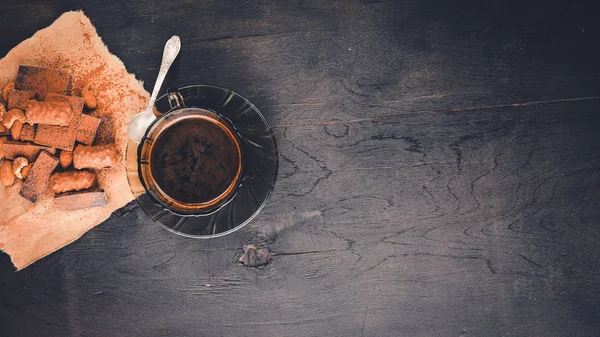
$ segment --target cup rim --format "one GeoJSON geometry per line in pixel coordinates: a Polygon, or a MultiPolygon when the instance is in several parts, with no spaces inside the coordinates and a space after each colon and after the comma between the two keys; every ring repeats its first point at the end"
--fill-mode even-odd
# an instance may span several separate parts
{"type": "MultiPolygon", "coordinates": [[[[275,159],[269,162],[269,173],[265,180],[257,176],[254,162],[245,155],[244,164],[244,171],[241,184],[249,188],[249,182],[256,181],[260,185],[269,186],[260,197],[258,203],[251,214],[235,217],[233,210],[236,204],[249,202],[245,192],[237,191],[232,196],[222,207],[210,214],[190,217],[173,213],[155,200],[142,186],[138,173],[137,156],[138,144],[128,143],[128,147],[133,147],[127,155],[134,165],[127,168],[129,185],[141,209],[157,224],[169,232],[186,238],[203,240],[218,238],[235,232],[243,228],[257,217],[264,209],[273,195],[277,180],[280,163],[278,158],[279,154],[278,142],[271,127],[264,114],[250,101],[236,91],[219,86],[208,84],[199,84],[189,83],[174,87],[179,91],[190,107],[198,107],[218,112],[223,108],[223,103],[188,102],[187,99],[191,97],[195,100],[198,94],[220,95],[229,101],[228,96],[234,96],[243,100],[252,112],[260,121],[262,131],[269,135],[269,139],[272,144],[269,148],[270,156],[275,159]],[[199,234],[180,230],[179,225],[190,218],[197,218],[208,224],[216,219],[234,219],[231,227],[217,232],[199,234]],[[170,220],[165,222],[162,218],[170,220]],[[174,217],[168,216],[167,213],[174,217]]],[[[168,97],[168,93],[163,93],[158,97],[156,107],[162,106],[161,111],[170,111],[168,97]]],[[[245,132],[239,132],[246,152],[246,145],[254,150],[255,143],[246,141],[250,135],[245,132]]],[[[244,125],[231,118],[228,114],[222,115],[236,128],[244,125]]]]}
{"type": "Polygon", "coordinates": [[[235,127],[217,113],[205,108],[195,107],[183,106],[174,108],[157,118],[147,129],[138,148],[137,161],[139,178],[146,192],[164,207],[171,212],[180,216],[192,216],[207,215],[213,213],[229,202],[234,196],[243,176],[244,156],[240,137],[235,130],[235,127]],[[148,140],[154,141],[171,126],[186,118],[198,118],[198,116],[204,116],[217,124],[234,140],[239,158],[239,163],[235,178],[231,182],[225,191],[215,198],[209,201],[200,203],[185,203],[177,201],[166,193],[158,184],[154,178],[150,163],[151,162],[152,150],[151,144],[148,140]],[[157,131],[157,127],[164,123],[170,117],[174,118],[157,131]],[[155,131],[158,132],[149,139],[150,134],[155,131]],[[147,152],[147,156],[144,156],[144,152],[147,152]],[[173,116],[175,114],[184,116],[173,116]]]}

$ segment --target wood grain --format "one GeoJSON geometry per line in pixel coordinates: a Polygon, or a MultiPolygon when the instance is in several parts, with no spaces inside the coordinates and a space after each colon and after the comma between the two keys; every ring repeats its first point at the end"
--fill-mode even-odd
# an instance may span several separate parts
{"type": "Polygon", "coordinates": [[[0,257],[0,336],[30,335],[63,336],[251,336],[595,336],[599,335],[600,189],[600,101],[597,8],[590,2],[533,1],[523,2],[464,1],[459,4],[427,0],[391,1],[237,2],[135,1],[120,3],[36,2],[26,5],[10,1],[0,5],[1,27],[23,26],[0,42],[0,55],[68,9],[84,8],[109,48],[151,88],[165,40],[176,32],[182,38],[183,52],[165,86],[207,82],[234,89],[258,105],[273,125],[281,155],[278,181],[271,201],[256,219],[240,231],[222,238],[200,241],[177,237],[156,226],[133,202],[74,243],[18,273],[11,272],[7,256],[0,257]],[[244,243],[268,248],[273,260],[257,269],[239,263],[244,243]],[[40,13],[35,19],[24,14],[32,9],[40,13]]]}

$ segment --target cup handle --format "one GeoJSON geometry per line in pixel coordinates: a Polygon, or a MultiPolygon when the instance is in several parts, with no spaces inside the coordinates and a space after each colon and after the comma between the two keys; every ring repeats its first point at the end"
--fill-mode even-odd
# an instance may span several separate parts
{"type": "Polygon", "coordinates": [[[169,104],[171,108],[171,109],[180,108],[185,106],[185,102],[182,95],[181,94],[178,90],[179,89],[168,89],[167,92],[167,96],[169,104]]]}

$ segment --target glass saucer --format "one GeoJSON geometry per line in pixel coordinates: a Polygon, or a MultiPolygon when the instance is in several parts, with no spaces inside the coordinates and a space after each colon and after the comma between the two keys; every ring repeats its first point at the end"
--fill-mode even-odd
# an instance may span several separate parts
{"type": "MultiPolygon", "coordinates": [[[[254,218],[265,205],[274,188],[278,169],[278,152],[274,135],[266,119],[254,105],[238,94],[227,89],[208,85],[191,85],[177,89],[187,107],[197,107],[213,111],[228,120],[238,133],[242,142],[244,171],[234,196],[225,204],[217,210],[207,214],[190,216],[175,214],[163,206],[145,191],[138,174],[137,151],[138,145],[129,140],[126,157],[126,166],[128,181],[132,192],[142,209],[156,222],[171,232],[192,238],[210,238],[225,235],[242,227],[254,218]]],[[[172,109],[166,94],[157,99],[155,107],[159,114],[167,113],[172,109]]]]}

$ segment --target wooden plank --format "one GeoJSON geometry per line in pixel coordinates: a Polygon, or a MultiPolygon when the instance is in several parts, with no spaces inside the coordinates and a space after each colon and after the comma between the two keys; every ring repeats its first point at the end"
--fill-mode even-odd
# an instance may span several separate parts
{"type": "MultiPolygon", "coordinates": [[[[195,83],[211,83],[236,90],[258,105],[274,125],[320,121],[361,119],[367,116],[383,116],[436,110],[462,109],[550,100],[600,96],[595,76],[600,66],[596,61],[600,56],[594,33],[595,21],[588,15],[590,5],[567,6],[536,1],[515,11],[510,2],[494,6],[494,10],[484,11],[478,6],[448,6],[420,1],[400,2],[358,2],[340,4],[322,2],[274,7],[265,1],[237,4],[235,13],[248,13],[242,16],[231,13],[231,4],[198,3],[198,7],[174,2],[171,17],[150,14],[164,11],[163,3],[135,0],[128,5],[139,14],[138,26],[131,27],[125,37],[117,27],[130,24],[126,9],[115,15],[113,6],[100,7],[96,4],[81,4],[82,10],[93,12],[101,19],[93,21],[105,41],[151,90],[162,54],[162,44],[172,33],[160,28],[173,25],[172,16],[196,18],[187,20],[179,33],[186,47],[164,87],[195,83]],[[558,23],[564,15],[571,23],[565,29],[558,23]],[[235,16],[235,20],[216,22],[212,18],[235,16]],[[269,7],[270,15],[258,15],[269,7]],[[570,61],[572,55],[578,55],[577,63],[570,61]],[[150,40],[141,30],[153,36],[150,40]],[[329,108],[338,105],[339,110],[329,108]]],[[[30,6],[41,14],[35,25],[50,21],[62,13],[62,6],[37,3],[30,6]]],[[[0,50],[8,51],[17,41],[15,35],[0,43],[0,50]]],[[[21,21],[7,16],[6,26],[16,25],[21,21]]]]}
{"type": "MultiPolygon", "coordinates": [[[[260,107],[274,126],[320,121],[361,119],[365,117],[457,109],[468,109],[528,102],[600,96],[595,75],[599,70],[596,60],[600,55],[592,29],[598,25],[588,16],[588,6],[532,5],[520,6],[519,14],[508,4],[494,6],[494,11],[483,11],[477,6],[447,6],[419,1],[405,3],[390,1],[381,3],[352,2],[341,5],[321,2],[306,5],[270,6],[263,2],[239,5],[239,12],[255,13],[267,5],[271,14],[258,20],[256,15],[242,15],[231,22],[219,23],[207,27],[201,20],[187,23],[180,34],[188,52],[182,55],[166,86],[188,83],[211,83],[236,90],[260,107]],[[564,16],[588,28],[588,32],[556,24],[564,16]],[[571,61],[571,55],[578,55],[576,65],[571,61]]],[[[147,83],[153,83],[162,50],[142,34],[132,34],[129,41],[105,35],[105,40],[124,47],[121,56],[126,64],[141,64],[133,70],[147,83]],[[140,47],[126,51],[125,43],[140,47]]],[[[172,14],[185,16],[190,11],[199,18],[219,17],[229,11],[229,4],[199,6],[198,10],[175,5],[172,14]]],[[[145,18],[151,17],[156,25],[147,29],[163,41],[171,35],[159,28],[170,25],[170,17],[152,17],[152,6],[144,6],[145,18]]]]}
{"type": "MultiPolygon", "coordinates": [[[[225,237],[203,242],[174,236],[151,222],[137,206],[129,205],[76,242],[16,274],[9,272],[9,261],[4,257],[0,281],[0,335],[93,335],[129,336],[133,335],[400,336],[599,336],[597,287],[599,195],[599,67],[598,24],[593,4],[540,1],[524,2],[357,1],[273,2],[264,0],[235,2],[132,1],[124,3],[78,3],[90,17],[107,45],[151,90],[166,40],[175,32],[183,38],[183,49],[163,88],[192,83],[212,83],[238,91],[258,106],[274,126],[281,155],[280,175],[272,201],[248,227],[225,237]],[[243,243],[267,244],[274,260],[264,268],[246,268],[235,262],[243,243]]],[[[0,39],[0,54],[54,20],[67,8],[60,3],[3,3],[4,27],[21,27],[0,39]],[[36,13],[35,20],[23,20],[23,13],[36,13]]]]}
{"type": "MultiPolygon", "coordinates": [[[[33,286],[38,303],[52,303],[51,310],[33,306],[34,317],[17,315],[25,322],[53,321],[56,336],[66,329],[82,334],[97,329],[116,335],[139,333],[209,331],[225,335],[256,334],[303,336],[324,331],[334,335],[395,336],[398,331],[413,331],[413,335],[437,335],[444,330],[499,337],[515,329],[526,335],[560,336],[564,331],[595,331],[595,319],[573,319],[579,314],[568,305],[588,303],[597,273],[586,266],[598,260],[595,221],[600,214],[595,204],[586,200],[598,200],[600,153],[593,151],[600,124],[597,101],[566,104],[416,116],[348,124],[337,129],[314,126],[276,128],[282,158],[280,174],[273,199],[255,221],[241,231],[223,238],[201,242],[178,237],[151,223],[139,208],[131,206],[76,242],[18,274],[15,280],[2,286],[2,299],[20,302],[28,293],[10,291],[28,277],[36,277],[33,286]],[[265,269],[248,269],[234,262],[243,242],[265,242],[273,255],[273,262],[265,269]],[[131,316],[145,317],[157,312],[162,319],[132,321],[131,316]],[[68,325],[56,319],[66,316],[85,325],[68,325]],[[47,275],[51,276],[57,294],[47,293],[47,275]],[[212,320],[197,320],[197,315],[210,312],[212,320]],[[93,312],[111,312],[111,317],[97,317],[93,312]],[[460,303],[464,310],[452,310],[460,303]],[[558,290],[548,294],[548,286],[558,290]]],[[[5,331],[20,331],[15,324],[5,331]]]]}

